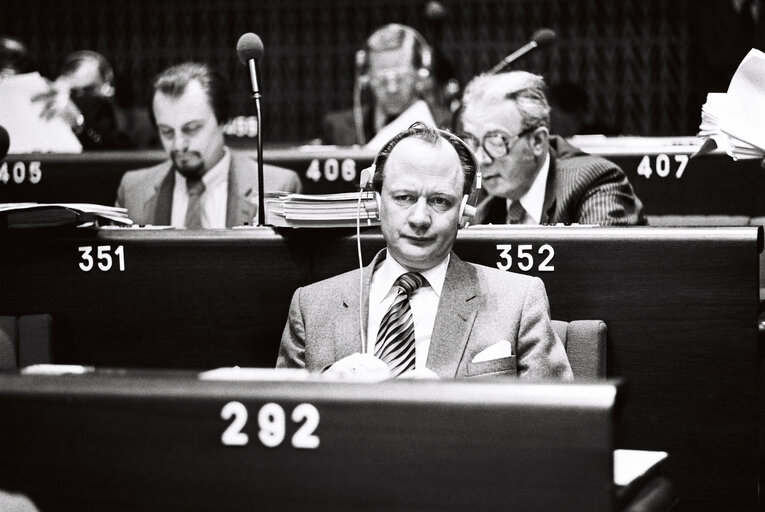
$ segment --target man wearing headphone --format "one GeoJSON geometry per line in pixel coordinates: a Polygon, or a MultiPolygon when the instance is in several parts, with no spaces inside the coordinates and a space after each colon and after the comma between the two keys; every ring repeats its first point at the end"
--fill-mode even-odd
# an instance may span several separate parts
{"type": "Polygon", "coordinates": [[[379,252],[369,266],[295,290],[281,342],[277,367],[294,367],[345,375],[365,373],[383,377],[407,376],[449,378],[481,376],[514,376],[541,378],[572,378],[572,372],[563,346],[552,330],[546,293],[541,279],[464,262],[451,251],[479,165],[464,141],[451,134],[417,122],[385,143],[375,160],[372,183],[378,205],[382,232],[388,248],[379,252]]]}
{"type": "Polygon", "coordinates": [[[101,54],[91,51],[85,50],[71,53],[65,58],[61,74],[51,86],[50,90],[34,97],[33,101],[43,102],[42,118],[60,117],[67,123],[78,138],[84,149],[129,149],[135,146],[131,138],[118,129],[116,113],[113,103],[114,89],[114,75],[111,65],[101,54]]]}
{"type": "Polygon", "coordinates": [[[368,145],[376,150],[393,135],[416,120],[441,127],[450,126],[451,115],[447,108],[427,104],[422,98],[432,86],[431,68],[432,64],[432,50],[420,33],[410,27],[398,24],[388,24],[375,31],[366,42],[365,48],[356,53],[356,77],[354,85],[354,109],[328,114],[322,122],[323,143],[345,146],[352,145],[368,145]],[[380,131],[398,119],[399,123],[386,133],[380,131]],[[370,101],[364,102],[363,97],[369,97],[370,101]]]}

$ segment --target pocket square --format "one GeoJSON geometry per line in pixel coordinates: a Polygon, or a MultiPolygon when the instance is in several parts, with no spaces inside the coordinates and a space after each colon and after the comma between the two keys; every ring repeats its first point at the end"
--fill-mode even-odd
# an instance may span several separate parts
{"type": "Polygon", "coordinates": [[[489,361],[512,356],[512,346],[510,342],[506,340],[502,340],[483,350],[476,355],[474,357],[471,362],[476,363],[489,361]]]}

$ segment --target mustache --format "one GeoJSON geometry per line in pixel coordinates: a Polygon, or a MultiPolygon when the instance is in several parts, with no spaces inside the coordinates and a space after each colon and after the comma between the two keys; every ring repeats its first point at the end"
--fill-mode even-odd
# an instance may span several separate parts
{"type": "Polygon", "coordinates": [[[174,159],[178,158],[180,156],[194,156],[200,158],[202,157],[201,153],[197,151],[186,151],[172,150],[170,154],[170,156],[174,159]]]}

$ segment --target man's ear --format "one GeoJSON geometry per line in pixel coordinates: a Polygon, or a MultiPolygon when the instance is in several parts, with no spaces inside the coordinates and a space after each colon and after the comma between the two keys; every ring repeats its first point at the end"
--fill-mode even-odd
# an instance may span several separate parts
{"type": "Polygon", "coordinates": [[[378,221],[380,217],[381,207],[382,202],[381,201],[381,196],[379,192],[375,191],[374,194],[374,198],[376,203],[377,209],[377,215],[378,221]]]}
{"type": "Polygon", "coordinates": [[[549,144],[549,130],[545,127],[537,127],[529,136],[533,153],[537,157],[545,155],[548,149],[549,144]]]}

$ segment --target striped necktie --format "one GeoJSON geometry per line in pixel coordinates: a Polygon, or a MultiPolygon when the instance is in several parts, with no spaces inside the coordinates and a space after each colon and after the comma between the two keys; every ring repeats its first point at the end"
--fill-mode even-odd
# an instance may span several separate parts
{"type": "Polygon", "coordinates": [[[526,212],[520,202],[516,200],[510,206],[507,211],[506,224],[521,224],[526,212]]]}
{"type": "Polygon", "coordinates": [[[187,178],[186,182],[189,199],[185,219],[185,227],[188,229],[202,229],[202,211],[203,213],[202,195],[205,190],[205,186],[202,180],[198,178],[197,179],[187,178]]]}
{"type": "Polygon", "coordinates": [[[413,320],[409,300],[410,295],[420,287],[427,284],[427,280],[419,273],[405,273],[395,281],[394,286],[398,288],[396,297],[381,321],[375,345],[375,356],[387,363],[390,369],[391,375],[395,377],[408,370],[414,369],[415,363],[415,341],[413,320]]]}

